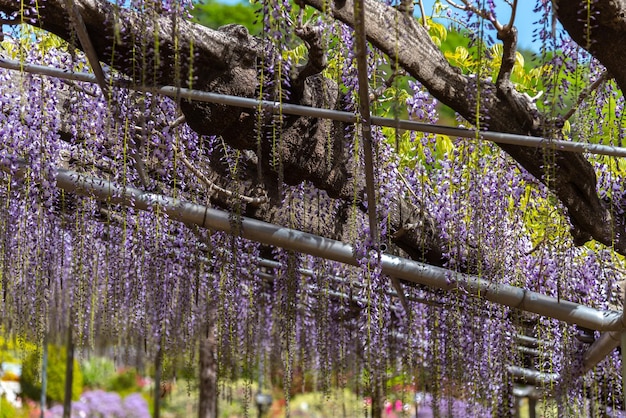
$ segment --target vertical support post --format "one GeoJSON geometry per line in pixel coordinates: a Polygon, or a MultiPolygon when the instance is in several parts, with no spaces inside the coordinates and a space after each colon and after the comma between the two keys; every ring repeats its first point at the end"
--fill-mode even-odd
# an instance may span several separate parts
{"type": "MultiPolygon", "coordinates": [[[[621,349],[621,367],[622,389],[622,408],[626,409],[626,329],[623,329],[620,335],[621,349]]],[[[623,301],[622,308],[623,306],[622,316],[622,320],[626,312],[626,289],[624,289],[623,301]]]]}
{"type": "Polygon", "coordinates": [[[360,124],[362,133],[365,167],[365,174],[367,198],[369,222],[370,234],[373,244],[378,245],[378,226],[376,212],[376,196],[374,180],[374,173],[373,150],[371,132],[371,121],[369,97],[369,80],[367,70],[367,46],[365,26],[365,4],[363,0],[355,0],[353,10],[355,18],[355,25],[354,25],[356,40],[355,44],[356,48],[357,73],[358,79],[360,124]]]}
{"type": "Polygon", "coordinates": [[[48,351],[47,343],[47,338],[48,337],[44,336],[43,341],[43,349],[41,371],[41,389],[40,404],[41,410],[40,417],[44,418],[45,414],[46,404],[47,380],[48,351]]]}
{"type": "Polygon", "coordinates": [[[73,381],[74,348],[73,339],[72,320],[71,322],[72,315],[70,312],[70,321],[68,321],[68,329],[66,355],[66,363],[65,386],[63,410],[63,418],[70,418],[71,416],[72,391],[73,381]]]}
{"type": "Polygon", "coordinates": [[[255,401],[258,411],[258,418],[265,416],[271,407],[272,402],[272,398],[271,394],[263,392],[264,384],[264,376],[265,370],[264,366],[265,358],[265,351],[262,347],[259,354],[259,371],[258,386],[258,390],[255,396],[255,401]]]}
{"type": "Polygon", "coordinates": [[[520,411],[520,406],[522,398],[518,396],[515,396],[514,399],[514,418],[521,418],[520,411]]]}
{"type": "MultiPolygon", "coordinates": [[[[259,357],[259,365],[258,388],[258,394],[261,394],[263,392],[264,376],[264,355],[263,350],[262,348],[259,357]]],[[[263,413],[262,406],[260,402],[257,402],[258,418],[262,418],[263,413]]]]}
{"type": "Polygon", "coordinates": [[[537,400],[534,396],[530,396],[528,397],[529,413],[529,418],[536,418],[536,408],[537,400]]]}
{"type": "Polygon", "coordinates": [[[198,418],[216,418],[218,409],[217,406],[217,375],[218,371],[217,352],[216,322],[217,314],[216,309],[212,309],[209,313],[206,326],[204,330],[205,335],[200,338],[199,345],[199,361],[200,365],[199,376],[199,391],[198,418]]]}
{"type": "Polygon", "coordinates": [[[621,367],[622,389],[622,394],[623,408],[626,408],[626,331],[621,332],[621,367]]]}
{"type": "Polygon", "coordinates": [[[373,379],[371,393],[371,417],[376,418],[380,417],[383,410],[383,395],[381,385],[381,378],[378,376],[373,379]]]}
{"type": "Polygon", "coordinates": [[[156,354],[155,363],[154,393],[154,411],[153,418],[160,418],[161,385],[162,363],[162,347],[159,348],[156,354]]]}

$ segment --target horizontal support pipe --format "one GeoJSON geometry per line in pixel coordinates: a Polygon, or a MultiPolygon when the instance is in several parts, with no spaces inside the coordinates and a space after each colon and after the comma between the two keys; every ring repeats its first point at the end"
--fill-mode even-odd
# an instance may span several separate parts
{"type": "MultiPolygon", "coordinates": [[[[328,289],[320,289],[316,287],[311,287],[309,288],[314,289],[320,294],[328,293],[329,295],[338,297],[343,299],[356,301],[365,305],[371,303],[365,299],[357,297],[351,294],[328,289]]],[[[443,307],[443,303],[437,301],[433,301],[426,298],[420,298],[412,296],[405,296],[407,300],[425,305],[434,306],[439,308],[443,307]]],[[[329,276],[324,279],[341,284],[347,284],[356,288],[362,289],[366,286],[361,283],[347,283],[347,280],[334,276],[329,276]]],[[[270,274],[259,271],[256,271],[255,274],[268,281],[275,279],[275,276],[270,274]]],[[[398,298],[398,293],[393,290],[383,290],[383,293],[387,296],[398,298]]],[[[271,260],[265,260],[273,263],[271,260]]]]}
{"type": "MultiPolygon", "coordinates": [[[[623,300],[623,309],[621,314],[620,323],[622,324],[622,328],[620,331],[614,330],[602,334],[598,340],[594,341],[584,354],[583,357],[583,373],[585,373],[594,367],[611,353],[614,349],[620,345],[622,338],[622,334],[626,328],[626,315],[624,315],[624,309],[626,309],[626,293],[623,300]]],[[[626,349],[622,346],[622,350],[626,349]]]]}
{"type": "MultiPolygon", "coordinates": [[[[412,121],[372,116],[370,120],[372,125],[472,139],[480,139],[497,143],[549,149],[578,153],[586,153],[622,157],[626,157],[626,148],[599,144],[594,144],[513,134],[485,131],[443,126],[412,121]]],[[[116,79],[112,84],[138,91],[155,93],[174,98],[179,98],[251,109],[262,109],[271,113],[279,113],[335,120],[350,123],[355,123],[359,120],[354,113],[279,102],[240,97],[169,86],[157,87],[136,86],[124,79],[116,79]]],[[[59,78],[91,83],[97,83],[95,76],[85,73],[70,72],[55,68],[0,58],[0,68],[59,78]]]]}
{"type": "MultiPolygon", "coordinates": [[[[356,281],[352,281],[346,278],[332,275],[322,276],[328,280],[356,288],[361,289],[365,287],[364,283],[356,281]]],[[[279,262],[272,260],[261,258],[257,258],[258,265],[269,268],[279,268],[282,266],[279,262]]],[[[403,293],[402,296],[408,300],[414,301],[416,302],[430,304],[434,306],[442,306],[442,303],[426,300],[428,299],[414,297],[403,293]]],[[[314,272],[313,270],[303,268],[299,268],[295,271],[305,276],[314,278],[319,277],[319,273],[314,272]]],[[[396,290],[385,290],[386,295],[394,297],[401,297],[396,290]]]]}
{"type": "Polygon", "coordinates": [[[543,393],[534,386],[527,385],[523,386],[519,385],[515,385],[513,389],[513,396],[520,398],[525,398],[523,397],[538,399],[542,397],[543,393]]]}
{"type": "MultiPolygon", "coordinates": [[[[383,273],[411,282],[448,291],[462,290],[476,297],[514,308],[523,310],[592,329],[608,331],[623,329],[621,312],[602,311],[569,301],[561,300],[534,292],[509,285],[494,283],[475,276],[464,274],[387,254],[382,254],[381,259],[383,273]]],[[[118,185],[108,181],[64,169],[58,169],[55,178],[58,187],[66,191],[93,197],[102,201],[130,206],[140,210],[150,210],[158,205],[171,219],[209,229],[233,233],[231,215],[227,212],[156,194],[148,193],[132,187],[118,185]]],[[[351,245],[327,238],[245,217],[242,217],[236,231],[244,238],[266,244],[276,246],[351,265],[359,266],[351,245]]],[[[6,171],[10,171],[10,167],[2,167],[6,171]]]]}
{"type": "Polygon", "coordinates": [[[526,345],[526,346],[533,347],[533,348],[538,347],[539,343],[539,339],[535,338],[536,337],[531,337],[524,335],[519,334],[515,334],[514,337],[517,341],[526,345]]]}
{"type": "MultiPolygon", "coordinates": [[[[556,301],[552,298],[510,286],[493,284],[476,277],[466,276],[418,263],[402,267],[394,257],[385,255],[383,272],[413,282],[447,290],[463,288],[494,302],[551,317],[597,330],[618,330],[625,328],[615,312],[599,311],[566,301],[556,301]],[[452,283],[448,283],[450,274],[454,276],[452,283]]],[[[168,86],[159,88],[137,87],[124,80],[117,80],[116,84],[143,91],[152,92],[168,96],[255,109],[260,107],[266,111],[331,119],[352,123],[357,122],[357,116],[348,112],[217,94],[168,86]]],[[[573,152],[584,152],[625,157],[626,149],[598,144],[589,144],[494,132],[478,132],[482,139],[500,143],[556,149],[573,152]]],[[[476,132],[472,130],[426,124],[412,121],[377,117],[372,117],[371,124],[459,137],[476,138],[476,132]]],[[[0,58],[0,67],[42,75],[91,83],[97,83],[96,77],[89,74],[64,71],[59,69],[0,58]]],[[[249,239],[294,249],[288,242],[306,241],[315,236],[296,231],[277,234],[282,228],[272,232],[263,227],[255,228],[249,239]]],[[[592,345],[585,355],[584,366],[588,371],[619,345],[620,334],[616,331],[606,333],[592,345]]],[[[147,209],[154,204],[162,205],[167,210],[168,206],[190,206],[162,196],[146,194],[135,189],[124,188],[125,193],[119,195],[120,203],[129,204],[136,199],[145,206],[139,209],[147,209]]],[[[324,238],[326,246],[306,245],[300,251],[354,265],[351,253],[349,258],[345,248],[324,238]]],[[[224,224],[224,218],[213,215],[212,222],[206,222],[206,216],[201,223],[196,217],[203,209],[193,208],[180,215],[181,221],[215,229],[230,231],[230,226],[224,224]]],[[[87,193],[101,199],[111,199],[115,187],[96,187],[97,180],[92,179],[92,187],[86,187],[87,193]]],[[[80,192],[74,184],[70,173],[60,172],[58,178],[59,186],[69,191],[80,192]]],[[[206,208],[205,215],[214,210],[206,208]]]]}
{"type": "MultiPolygon", "coordinates": [[[[309,295],[315,296],[324,295],[332,297],[337,299],[356,302],[365,305],[369,304],[366,299],[353,296],[346,293],[328,289],[319,289],[316,285],[309,284],[304,286],[309,295]]],[[[255,272],[256,275],[264,280],[269,283],[275,279],[275,276],[265,273],[259,272],[255,272]]],[[[397,310],[397,308],[391,307],[392,309],[397,310]]]]}
{"type": "Polygon", "coordinates": [[[508,366],[507,371],[513,376],[522,379],[526,382],[532,384],[543,385],[552,383],[556,382],[559,378],[559,373],[550,373],[542,372],[535,370],[528,369],[516,366],[508,366]]]}
{"type": "Polygon", "coordinates": [[[516,348],[520,353],[540,357],[547,357],[551,355],[549,352],[541,350],[535,348],[531,348],[524,346],[517,346],[516,348]]]}
{"type": "Polygon", "coordinates": [[[599,339],[592,344],[583,355],[583,373],[585,373],[594,367],[611,353],[620,343],[621,335],[621,331],[610,331],[602,334],[599,339]]]}
{"type": "Polygon", "coordinates": [[[585,373],[594,367],[605,358],[616,348],[620,345],[622,332],[618,331],[610,331],[602,334],[599,339],[592,344],[583,355],[583,373],[585,373]]]}

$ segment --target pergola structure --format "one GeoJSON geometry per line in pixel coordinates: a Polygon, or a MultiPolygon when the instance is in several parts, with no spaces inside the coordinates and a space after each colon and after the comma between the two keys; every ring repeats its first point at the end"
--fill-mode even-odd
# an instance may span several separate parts
{"type": "MultiPolygon", "coordinates": [[[[584,354],[583,374],[591,369],[618,346],[626,344],[626,318],[623,311],[601,310],[508,285],[495,283],[478,277],[387,254],[382,254],[382,271],[389,276],[404,281],[450,292],[461,289],[471,295],[519,310],[544,316],[588,329],[603,332],[584,354]]],[[[59,169],[55,179],[58,187],[64,191],[92,197],[98,200],[135,207],[141,210],[150,210],[155,206],[161,207],[171,219],[215,231],[233,232],[229,213],[162,195],[150,193],[128,186],[121,186],[100,178],[91,177],[71,170],[59,169]]],[[[238,231],[241,237],[261,243],[351,265],[358,265],[352,245],[324,237],[244,217],[238,231]]],[[[626,148],[491,132],[477,132],[472,130],[419,123],[414,121],[372,117],[373,124],[447,135],[534,147],[555,148],[567,151],[626,157],[626,148]]],[[[353,113],[244,98],[167,86],[151,88],[131,86],[142,91],[240,107],[261,108],[267,111],[328,118],[353,123],[358,121],[358,116],[353,113]]],[[[70,73],[54,68],[0,59],[0,67],[35,74],[93,83],[97,82],[96,76],[85,73],[70,73]]],[[[511,365],[508,370],[512,375],[532,384],[545,384],[558,379],[558,374],[546,373],[511,365]]],[[[536,355],[537,351],[524,347],[524,343],[536,344],[537,340],[520,335],[521,349],[536,355]]],[[[275,268],[279,264],[273,260],[259,259],[259,266],[275,268]]],[[[623,350],[623,381],[626,382],[626,350],[623,350]]],[[[127,81],[117,79],[116,84],[129,86],[127,81]]],[[[399,298],[406,297],[395,290],[391,293],[399,298]]],[[[11,166],[2,166],[3,171],[10,172],[11,166]]],[[[340,294],[347,299],[351,295],[340,294]]],[[[313,274],[304,270],[302,274],[313,274]]]]}
{"type": "MultiPolygon", "coordinates": [[[[365,164],[371,239],[377,241],[375,202],[376,191],[373,184],[372,153],[369,134],[372,126],[380,126],[532,147],[574,152],[626,157],[626,148],[510,134],[440,126],[404,120],[371,116],[367,89],[365,19],[363,1],[355,1],[358,73],[359,77],[360,105],[359,114],[349,112],[233,96],[172,86],[139,86],[126,79],[107,79],[92,45],[78,9],[68,0],[67,4],[76,32],[94,73],[72,73],[59,69],[0,58],[0,67],[20,72],[98,84],[103,93],[112,85],[166,96],[259,110],[266,112],[325,118],[358,125],[364,138],[366,160],[365,164]]],[[[626,406],[626,317],[623,311],[601,310],[509,285],[491,282],[482,278],[388,254],[381,254],[382,272],[392,278],[394,290],[388,292],[402,300],[407,297],[403,292],[401,283],[411,283],[451,292],[461,290],[469,295],[522,311],[540,315],[603,333],[585,352],[582,374],[590,370],[621,344],[622,348],[622,382],[626,406]]],[[[151,210],[157,206],[173,220],[211,230],[235,233],[229,213],[167,196],[146,192],[137,188],[119,185],[103,179],[60,168],[55,175],[56,186],[67,192],[87,196],[110,203],[130,206],[142,210],[151,210]]],[[[348,265],[359,266],[353,246],[346,243],[242,216],[236,233],[241,237],[264,244],[343,263],[348,265]]],[[[559,379],[558,373],[545,373],[511,364],[507,369],[511,375],[531,384],[545,384],[559,379]]],[[[539,340],[523,335],[516,335],[520,350],[532,355],[539,355],[533,348],[539,340]]],[[[267,259],[258,259],[258,268],[277,268],[280,263],[267,259]]],[[[3,165],[2,170],[15,174],[14,167],[3,165]]],[[[17,175],[28,166],[22,160],[17,175]]],[[[348,298],[352,296],[337,292],[337,297],[348,298]]],[[[520,388],[518,396],[530,396],[520,388]]],[[[308,275],[314,272],[300,270],[301,274],[308,275]]],[[[344,280],[340,277],[329,277],[328,280],[344,280]]],[[[261,271],[260,276],[272,277],[261,271]]]]}

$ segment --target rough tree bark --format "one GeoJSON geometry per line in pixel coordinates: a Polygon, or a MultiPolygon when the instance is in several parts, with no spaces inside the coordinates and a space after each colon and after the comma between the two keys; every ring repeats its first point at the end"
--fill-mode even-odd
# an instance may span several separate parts
{"type": "MultiPolygon", "coordinates": [[[[382,3],[366,0],[367,38],[381,50],[392,56],[397,55],[399,65],[424,85],[433,96],[453,109],[469,121],[476,121],[476,108],[489,117],[489,130],[538,136],[552,136],[556,121],[550,121],[539,115],[533,104],[510,86],[484,83],[480,87],[484,95],[481,106],[477,107],[472,94],[467,94],[477,88],[473,79],[462,74],[457,68],[450,65],[441,52],[432,42],[426,30],[416,20],[382,3]],[[390,22],[396,22],[395,30],[399,37],[390,36],[390,22]]],[[[553,161],[553,180],[548,185],[566,207],[573,227],[572,232],[577,243],[581,244],[592,238],[607,245],[615,244],[616,250],[623,254],[626,250],[626,235],[613,232],[613,226],[618,231],[624,231],[624,221],[612,219],[608,204],[600,200],[596,192],[596,176],[589,162],[580,154],[529,148],[511,145],[500,145],[503,149],[535,177],[544,182],[546,161],[553,161]]],[[[340,3],[336,2],[332,12],[336,18],[349,25],[354,25],[352,0],[345,0],[340,3]]],[[[306,3],[320,10],[324,9],[324,0],[302,0],[306,3]]],[[[580,10],[575,3],[568,3],[570,9],[580,10]]],[[[602,54],[597,57],[602,61],[602,54]]]]}
{"type": "MultiPolygon", "coordinates": [[[[157,82],[161,84],[176,85],[247,97],[258,97],[257,62],[263,54],[270,53],[241,26],[229,26],[214,31],[192,23],[163,16],[144,16],[119,8],[112,4],[101,0],[80,0],[75,3],[82,16],[99,59],[114,67],[140,84],[157,82]],[[174,75],[194,73],[193,84],[187,83],[187,78],[174,75]],[[157,37],[159,41],[158,53],[161,59],[155,60],[154,41],[157,37]],[[138,73],[136,68],[145,68],[145,62],[153,65],[138,73]],[[192,42],[195,54],[189,54],[192,42]]],[[[347,206],[352,205],[354,181],[348,168],[344,125],[337,122],[285,115],[282,133],[281,153],[283,170],[290,174],[286,180],[293,184],[308,181],[327,192],[329,196],[343,200],[347,206]]],[[[182,102],[181,106],[190,127],[202,134],[219,134],[232,146],[249,151],[252,156],[240,179],[250,193],[260,188],[264,189],[270,198],[269,204],[246,207],[243,214],[270,222],[275,221],[276,208],[281,204],[276,171],[270,166],[272,147],[269,140],[263,143],[260,155],[253,155],[257,150],[255,126],[257,117],[247,109],[233,109],[221,105],[182,102]],[[258,175],[257,159],[261,161],[262,176],[258,175]]],[[[434,264],[441,264],[441,246],[433,223],[422,210],[399,200],[392,215],[391,224],[396,235],[396,243],[410,255],[434,264]]],[[[339,93],[335,83],[314,73],[295,83],[299,104],[333,108],[338,106],[339,93]]],[[[52,0],[34,14],[32,23],[67,40],[72,40],[72,31],[61,0],[52,0]]],[[[228,181],[220,176],[229,172],[217,154],[207,167],[214,182],[224,184],[228,181]]],[[[0,0],[0,12],[16,13],[20,6],[9,0],[0,0]]],[[[340,239],[344,236],[344,224],[336,223],[332,237],[340,239]]],[[[227,208],[232,202],[215,195],[215,203],[227,208]]]]}
{"type": "Polygon", "coordinates": [[[626,87],[626,67],[623,62],[626,52],[626,44],[615,40],[623,39],[626,32],[626,2],[622,0],[604,0],[589,2],[589,10],[585,9],[588,2],[555,0],[553,3],[559,20],[570,35],[579,45],[587,50],[603,64],[617,83],[623,92],[626,87]],[[590,25],[587,24],[588,16],[590,25]]]}
{"type": "MultiPolygon", "coordinates": [[[[156,80],[160,84],[184,86],[247,97],[256,97],[258,84],[256,62],[264,54],[271,53],[241,26],[231,25],[216,31],[179,19],[154,14],[145,16],[119,8],[103,0],[78,0],[76,4],[84,20],[99,58],[140,83],[156,80]],[[193,85],[189,85],[180,74],[194,74],[193,85]],[[157,60],[153,42],[157,37],[159,41],[157,60]],[[192,41],[196,52],[192,58],[189,52],[192,41]]],[[[449,64],[416,20],[379,2],[366,0],[367,39],[390,56],[397,50],[399,65],[423,84],[434,96],[469,120],[475,120],[477,107],[467,92],[476,88],[471,79],[449,64]],[[395,22],[398,37],[390,35],[391,22],[395,22]]],[[[620,254],[626,254],[626,230],[623,219],[612,219],[609,203],[601,200],[596,193],[596,176],[589,162],[580,154],[505,145],[501,147],[538,179],[544,181],[546,161],[554,162],[548,185],[567,209],[575,242],[581,244],[592,238],[615,248],[620,254]]],[[[305,117],[285,116],[281,154],[284,168],[293,184],[308,180],[335,198],[351,200],[353,183],[346,166],[345,144],[342,124],[305,117]],[[330,137],[332,151],[330,160],[326,149],[330,137]]],[[[618,40],[626,30],[623,2],[600,0],[592,6],[601,13],[593,30],[587,31],[577,16],[577,2],[556,2],[559,16],[572,36],[607,66],[621,87],[626,83],[619,45],[601,40],[607,37],[618,40]],[[597,41],[587,43],[588,32],[597,41]]],[[[484,93],[481,111],[489,115],[489,128],[496,131],[536,135],[550,135],[558,121],[550,121],[538,114],[531,103],[507,84],[491,85],[481,85],[484,93]]],[[[181,107],[191,128],[202,134],[219,134],[232,146],[257,152],[255,129],[256,116],[247,110],[211,104],[182,102],[181,107]]],[[[431,230],[427,219],[406,218],[408,214],[420,213],[419,208],[406,207],[394,219],[391,232],[397,232],[397,244],[413,257],[440,264],[436,231],[431,230]],[[403,229],[407,224],[420,224],[427,230],[403,229]],[[424,234],[430,237],[425,245],[424,234]]],[[[301,83],[302,93],[296,95],[300,104],[333,108],[337,106],[338,93],[335,83],[313,73],[301,83]]],[[[73,39],[62,1],[50,0],[36,14],[35,24],[68,40],[73,39]]],[[[265,142],[261,148],[262,186],[270,192],[271,204],[248,208],[246,215],[272,221],[272,205],[277,205],[276,174],[269,166],[271,146],[265,142]]],[[[336,2],[330,8],[335,17],[349,25],[353,25],[352,0],[336,2]]],[[[0,0],[0,11],[17,15],[21,5],[11,0],[0,0]]],[[[322,10],[325,6],[323,0],[303,0],[307,4],[322,10]]],[[[250,187],[259,187],[252,175],[247,175],[250,187]]]]}
{"type": "MultiPolygon", "coordinates": [[[[258,97],[257,63],[263,55],[274,53],[240,26],[233,25],[214,31],[186,21],[152,13],[147,16],[125,10],[103,0],[75,0],[99,59],[141,84],[160,83],[246,97],[258,97]]],[[[374,0],[364,0],[366,5],[366,31],[369,42],[392,57],[396,52],[399,65],[424,85],[432,95],[470,121],[475,121],[477,106],[469,92],[478,88],[474,81],[449,64],[433,43],[425,29],[412,17],[374,0]]],[[[503,145],[503,149],[536,178],[546,183],[567,209],[575,242],[581,244],[592,238],[615,248],[620,254],[626,255],[626,221],[611,217],[610,202],[601,201],[596,191],[596,177],[590,163],[580,154],[503,145]],[[549,182],[544,178],[546,161],[552,162],[549,182]]],[[[309,181],[335,198],[344,200],[348,208],[353,198],[353,180],[348,169],[343,123],[285,115],[280,148],[284,172],[289,172],[288,182],[295,183],[309,181]]],[[[246,215],[272,222],[280,202],[277,184],[278,174],[270,167],[271,145],[265,141],[257,151],[256,130],[257,115],[247,109],[235,109],[220,105],[182,101],[181,107],[189,126],[198,133],[221,135],[229,145],[250,152],[249,165],[242,171],[247,192],[263,186],[270,198],[269,203],[244,208],[246,215]]],[[[600,0],[591,3],[595,27],[587,28],[581,19],[579,2],[554,1],[558,16],[566,29],[579,44],[586,48],[606,66],[622,90],[626,87],[626,45],[613,41],[626,35],[626,5],[624,1],[600,0]]],[[[530,101],[515,91],[509,83],[498,80],[493,85],[483,81],[481,111],[489,115],[489,130],[543,136],[551,136],[560,122],[542,118],[530,101]]],[[[438,235],[427,214],[399,199],[393,213],[390,225],[396,244],[414,258],[437,264],[443,263],[438,235]]],[[[318,71],[304,76],[292,85],[299,90],[291,98],[299,104],[330,108],[338,108],[340,95],[335,82],[321,77],[318,71]]],[[[213,332],[208,329],[206,338],[200,342],[201,390],[200,417],[216,417],[216,364],[213,352],[215,342],[213,332]]],[[[30,23],[72,42],[73,36],[63,0],[48,0],[29,17],[30,23]]],[[[354,25],[353,0],[337,0],[328,8],[337,19],[349,25],[354,25]]],[[[35,1],[0,0],[0,10],[16,18],[22,6],[35,8],[35,1]]],[[[216,183],[224,184],[226,171],[217,157],[204,168],[216,183]]],[[[329,3],[322,0],[300,0],[305,4],[325,11],[329,3]]],[[[341,214],[334,219],[338,223],[333,238],[341,238],[343,231],[341,214]]],[[[214,197],[217,203],[227,207],[230,201],[214,197]]]]}

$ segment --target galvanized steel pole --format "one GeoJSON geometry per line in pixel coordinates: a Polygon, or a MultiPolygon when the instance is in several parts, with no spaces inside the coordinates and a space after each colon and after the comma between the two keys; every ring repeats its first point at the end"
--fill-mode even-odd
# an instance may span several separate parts
{"type": "MultiPolygon", "coordinates": [[[[553,318],[595,330],[620,331],[624,329],[621,312],[611,311],[604,311],[508,285],[494,283],[476,276],[464,274],[387,254],[382,254],[382,272],[407,281],[449,291],[461,289],[472,295],[500,304],[553,318]]],[[[56,176],[57,185],[64,190],[93,197],[97,199],[115,204],[129,205],[141,210],[150,210],[157,205],[172,219],[210,229],[228,232],[233,232],[229,213],[165,196],[144,192],[136,188],[117,185],[108,181],[67,170],[59,169],[56,176]]],[[[351,245],[342,242],[249,218],[242,217],[238,231],[242,237],[262,243],[285,248],[351,265],[358,265],[351,245]]]]}
{"type": "MultiPolygon", "coordinates": [[[[622,312],[614,311],[604,311],[505,284],[494,283],[476,276],[464,274],[387,254],[382,254],[382,273],[411,282],[449,291],[462,290],[473,296],[507,306],[596,330],[609,331],[592,346],[585,357],[585,365],[599,361],[616,346],[611,340],[620,341],[619,335],[626,329],[622,312]]],[[[140,210],[151,210],[158,205],[171,219],[213,230],[233,232],[229,213],[158,194],[148,193],[132,187],[118,185],[106,180],[64,169],[58,169],[55,179],[58,187],[66,191],[93,197],[102,201],[130,206],[140,210]]],[[[342,242],[249,218],[242,217],[238,231],[241,236],[247,239],[356,266],[359,264],[353,254],[353,247],[342,242]]],[[[13,174],[19,175],[27,166],[21,162],[19,171],[13,174]]],[[[1,166],[4,171],[11,172],[11,167],[1,166]]]]}
{"type": "MultiPolygon", "coordinates": [[[[477,132],[471,129],[443,126],[405,120],[372,116],[370,124],[407,130],[438,134],[454,137],[485,140],[497,143],[549,149],[578,153],[586,153],[622,157],[626,157],[626,148],[604,145],[496,132],[484,131],[477,132]]],[[[227,105],[237,107],[253,109],[261,109],[269,112],[330,119],[350,123],[356,123],[358,119],[356,115],[350,112],[327,109],[241,97],[168,86],[158,87],[140,86],[134,85],[131,81],[123,79],[112,80],[112,84],[133,90],[161,94],[165,96],[227,105]]],[[[86,73],[70,72],[55,68],[0,58],[0,68],[59,78],[91,83],[97,83],[96,77],[86,73]]]]}

